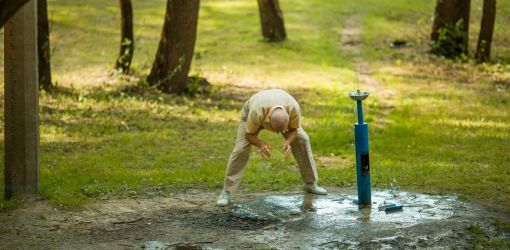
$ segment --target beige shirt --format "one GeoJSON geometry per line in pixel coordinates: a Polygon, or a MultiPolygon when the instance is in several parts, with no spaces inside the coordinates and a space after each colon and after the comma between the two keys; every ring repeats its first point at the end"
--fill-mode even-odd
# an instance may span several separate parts
{"type": "Polygon", "coordinates": [[[288,131],[290,129],[296,129],[300,127],[300,108],[298,103],[291,95],[284,91],[279,89],[273,89],[269,90],[264,90],[259,92],[254,95],[247,101],[248,113],[247,120],[245,126],[247,133],[252,134],[256,133],[262,129],[266,129],[270,131],[275,132],[270,125],[270,116],[273,110],[278,107],[282,107],[289,115],[289,123],[284,131],[288,131]]]}

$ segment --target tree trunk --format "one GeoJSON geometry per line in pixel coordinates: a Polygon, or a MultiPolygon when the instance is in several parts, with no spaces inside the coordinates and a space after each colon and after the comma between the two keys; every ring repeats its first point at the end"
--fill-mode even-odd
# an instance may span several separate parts
{"type": "Polygon", "coordinates": [[[51,89],[52,85],[51,73],[50,52],[49,21],[48,23],[47,8],[47,0],[37,0],[38,16],[37,24],[38,38],[38,54],[39,62],[38,66],[39,80],[39,88],[47,90],[51,89]]]}
{"type": "Polygon", "coordinates": [[[4,26],[4,25],[21,7],[29,1],[30,0],[0,0],[0,28],[4,26]]]}
{"type": "Polygon", "coordinates": [[[190,69],[196,37],[199,7],[199,0],[167,0],[167,6],[164,24],[158,49],[151,71],[147,79],[148,83],[152,86],[156,86],[164,92],[180,93],[184,92],[189,81],[188,74],[190,69]]]}
{"type": "Polygon", "coordinates": [[[475,57],[478,62],[486,62],[490,60],[491,46],[496,14],[496,0],[484,0],[483,10],[483,14],[481,22],[481,27],[479,35],[475,57]]]}
{"type": "Polygon", "coordinates": [[[134,50],[134,45],[133,22],[133,16],[132,5],[131,0],[120,0],[121,18],[121,35],[120,52],[116,62],[115,69],[121,69],[124,74],[129,73],[130,66],[132,61],[134,50]]]}
{"type": "Polygon", "coordinates": [[[283,14],[279,6],[278,0],[258,0],[259,12],[262,29],[262,33],[265,39],[272,42],[282,41],[286,39],[286,35],[283,18],[283,14]]]}
{"type": "Polygon", "coordinates": [[[455,58],[463,54],[468,54],[468,38],[469,24],[470,4],[470,0],[437,0],[433,26],[433,30],[431,34],[432,46],[431,52],[449,58],[455,58]]]}

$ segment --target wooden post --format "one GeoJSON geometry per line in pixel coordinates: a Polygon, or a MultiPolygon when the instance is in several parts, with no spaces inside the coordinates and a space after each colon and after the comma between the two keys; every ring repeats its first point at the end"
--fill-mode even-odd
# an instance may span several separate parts
{"type": "Polygon", "coordinates": [[[34,194],[38,192],[39,182],[39,142],[38,109],[38,71],[37,32],[37,0],[31,0],[20,9],[4,26],[4,94],[5,102],[4,106],[5,118],[4,142],[5,146],[5,198],[21,197],[28,194],[34,194]]]}

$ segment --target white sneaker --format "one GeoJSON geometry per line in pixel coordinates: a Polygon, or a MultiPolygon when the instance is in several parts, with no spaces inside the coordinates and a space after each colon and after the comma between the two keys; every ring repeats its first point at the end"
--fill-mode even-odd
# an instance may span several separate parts
{"type": "Polygon", "coordinates": [[[320,195],[325,195],[327,194],[327,190],[319,186],[318,186],[316,182],[312,182],[314,183],[305,183],[304,188],[304,189],[306,192],[320,195]]]}
{"type": "Polygon", "coordinates": [[[220,207],[229,205],[230,201],[230,193],[229,191],[225,191],[223,190],[218,199],[216,204],[218,205],[216,206],[220,206],[220,207]]]}

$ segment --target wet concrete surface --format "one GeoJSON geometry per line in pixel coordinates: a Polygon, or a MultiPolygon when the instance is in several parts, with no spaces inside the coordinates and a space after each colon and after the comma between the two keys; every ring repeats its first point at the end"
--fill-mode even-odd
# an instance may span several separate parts
{"type": "Polygon", "coordinates": [[[216,207],[215,202],[219,191],[192,190],[174,194],[167,198],[141,199],[123,199],[99,202],[88,207],[83,211],[69,212],[56,209],[42,201],[34,203],[26,208],[0,213],[0,249],[358,249],[473,248],[473,237],[483,237],[487,239],[510,239],[509,233],[496,228],[492,222],[496,215],[479,206],[466,203],[452,196],[435,196],[392,190],[372,190],[372,208],[358,209],[355,189],[331,190],[327,196],[306,194],[302,192],[284,193],[248,193],[238,194],[233,197],[234,205],[223,208],[216,207]],[[398,204],[404,206],[402,211],[389,214],[377,208],[387,204],[398,204]],[[466,229],[473,224],[479,225],[481,232],[474,236],[466,229]]]}
{"type": "Polygon", "coordinates": [[[372,248],[381,249],[404,248],[465,247],[469,246],[465,228],[472,223],[484,223],[483,211],[469,205],[450,196],[432,196],[407,192],[382,190],[372,192],[372,207],[360,209],[356,203],[357,196],[353,194],[332,193],[326,196],[307,194],[263,196],[254,200],[233,206],[227,213],[232,217],[254,222],[265,226],[255,235],[243,236],[241,240],[266,242],[268,246],[278,248],[283,244],[287,247],[295,247],[307,249],[317,248],[332,249],[345,249],[372,248]],[[389,213],[377,208],[388,204],[397,204],[405,206],[401,211],[389,213]]]}
{"type": "Polygon", "coordinates": [[[349,195],[336,193],[325,196],[308,194],[284,196],[266,196],[243,204],[235,205],[232,209],[233,214],[237,217],[256,220],[281,221],[304,219],[299,218],[308,214],[311,225],[319,227],[331,227],[353,225],[365,221],[371,224],[395,224],[403,227],[411,226],[432,220],[440,220],[460,216],[469,215],[470,210],[465,203],[457,201],[455,197],[443,196],[431,196],[406,192],[388,191],[375,191],[372,195],[372,208],[360,209],[356,204],[357,196],[353,194],[349,195]],[[392,213],[388,213],[384,211],[379,211],[378,207],[390,204],[400,204],[404,206],[403,210],[392,213]]]}

